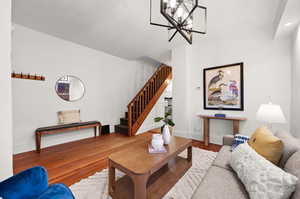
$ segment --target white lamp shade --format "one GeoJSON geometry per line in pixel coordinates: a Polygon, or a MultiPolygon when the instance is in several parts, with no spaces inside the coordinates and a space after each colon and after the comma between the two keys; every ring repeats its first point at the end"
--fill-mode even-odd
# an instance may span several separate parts
{"type": "Polygon", "coordinates": [[[258,110],[256,116],[257,120],[268,123],[285,123],[286,121],[285,117],[280,106],[275,104],[270,103],[268,104],[264,104],[260,105],[259,109],[258,110]]]}

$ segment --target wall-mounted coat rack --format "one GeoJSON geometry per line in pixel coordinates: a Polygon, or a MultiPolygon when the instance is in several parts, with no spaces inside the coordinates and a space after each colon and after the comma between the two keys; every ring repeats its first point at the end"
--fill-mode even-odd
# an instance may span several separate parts
{"type": "Polygon", "coordinates": [[[34,75],[28,74],[18,73],[12,72],[11,77],[14,78],[23,79],[34,80],[45,81],[45,77],[44,76],[34,75]]]}

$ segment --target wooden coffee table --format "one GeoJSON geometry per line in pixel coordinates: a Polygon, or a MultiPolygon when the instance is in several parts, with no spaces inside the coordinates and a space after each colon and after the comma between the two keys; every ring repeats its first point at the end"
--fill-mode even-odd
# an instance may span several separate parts
{"type": "Polygon", "coordinates": [[[166,147],[168,151],[167,153],[159,154],[148,154],[148,146],[151,141],[151,137],[142,142],[136,142],[129,147],[113,154],[109,156],[109,193],[112,198],[117,199],[157,199],[162,198],[185,173],[192,165],[192,140],[173,136],[170,144],[166,147]],[[117,180],[115,178],[115,168],[127,174],[125,176],[117,180]],[[178,156],[183,150],[187,150],[187,158],[183,158],[178,156]]]}

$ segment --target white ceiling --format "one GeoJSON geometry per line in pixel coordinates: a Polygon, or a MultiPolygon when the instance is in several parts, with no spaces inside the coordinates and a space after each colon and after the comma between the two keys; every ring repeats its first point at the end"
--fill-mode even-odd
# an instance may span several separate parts
{"type": "MultiPolygon", "coordinates": [[[[115,55],[121,57],[128,59],[137,59],[141,57],[151,57],[156,59],[177,45],[187,44],[180,36],[176,36],[176,40],[170,43],[167,41],[168,37],[167,29],[149,25],[149,14],[150,0],[46,0],[13,0],[13,22],[51,35],[115,55]]],[[[281,0],[199,0],[203,5],[208,7],[208,32],[206,36],[197,34],[194,35],[194,41],[199,42],[203,38],[207,37],[212,38],[237,38],[250,37],[255,32],[272,35],[272,28],[273,22],[277,8],[281,0]]]]}
{"type": "Polygon", "coordinates": [[[290,37],[293,32],[299,24],[300,22],[300,0],[284,0],[281,2],[283,2],[281,7],[278,11],[278,20],[275,35],[276,38],[283,37],[290,37]]]}

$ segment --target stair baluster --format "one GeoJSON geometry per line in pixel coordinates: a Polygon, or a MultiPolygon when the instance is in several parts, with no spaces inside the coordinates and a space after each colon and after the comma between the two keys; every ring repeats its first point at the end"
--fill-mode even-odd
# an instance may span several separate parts
{"type": "Polygon", "coordinates": [[[168,85],[169,82],[172,78],[172,68],[165,65],[161,65],[138,93],[131,101],[128,105],[128,111],[125,117],[125,119],[121,118],[121,124],[115,126],[116,132],[125,133],[130,136],[135,135],[138,129],[142,124],[153,107],[156,103],[163,92],[168,85]],[[125,121],[128,121],[128,126],[124,125],[125,121]]]}

